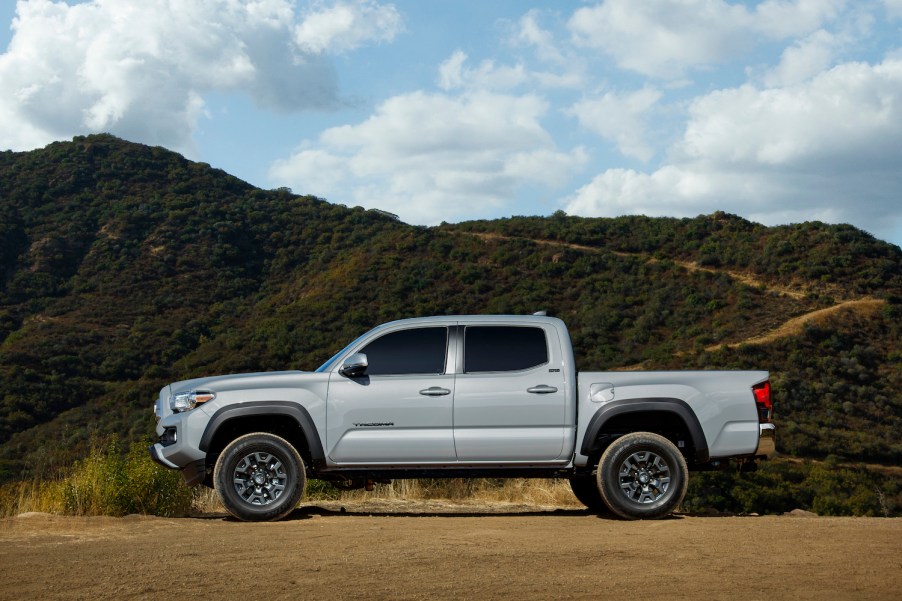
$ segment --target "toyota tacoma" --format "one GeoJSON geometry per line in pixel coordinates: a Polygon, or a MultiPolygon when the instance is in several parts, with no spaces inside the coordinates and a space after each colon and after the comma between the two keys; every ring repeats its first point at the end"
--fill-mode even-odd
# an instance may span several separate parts
{"type": "Polygon", "coordinates": [[[239,520],[277,520],[292,510],[302,498],[307,478],[326,480],[340,488],[361,488],[392,479],[459,477],[568,478],[575,496],[590,509],[630,519],[661,518],[677,509],[687,490],[688,470],[714,469],[737,459],[746,470],[773,453],[775,440],[769,378],[767,371],[576,372],[569,333],[563,321],[550,316],[449,316],[408,319],[383,324],[359,337],[313,372],[292,371],[213,376],[165,385],[155,403],[158,441],[149,448],[154,461],[182,472],[186,483],[214,486],[226,509],[239,520]]]}

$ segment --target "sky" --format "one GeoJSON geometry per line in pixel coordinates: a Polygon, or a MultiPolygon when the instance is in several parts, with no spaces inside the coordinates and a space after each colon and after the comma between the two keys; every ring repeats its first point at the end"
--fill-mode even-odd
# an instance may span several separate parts
{"type": "Polygon", "coordinates": [[[415,225],[556,212],[585,216],[643,215],[689,217],[723,210],[768,225],[813,221],[850,223],[882,239],[902,246],[902,0],[613,0],[593,1],[509,0],[69,0],[0,0],[0,149],[26,151],[88,133],[107,132],[135,142],[163,146],[226,171],[261,188],[287,187],[337,203],[386,210],[415,225]]]}

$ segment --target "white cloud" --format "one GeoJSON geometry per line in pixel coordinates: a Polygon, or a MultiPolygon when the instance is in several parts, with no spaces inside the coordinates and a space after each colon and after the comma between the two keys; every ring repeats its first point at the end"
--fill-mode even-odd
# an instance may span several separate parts
{"type": "MultiPolygon", "coordinates": [[[[163,145],[192,154],[191,134],[205,112],[204,95],[212,91],[237,91],[249,94],[259,105],[280,111],[330,107],[339,102],[334,68],[326,55],[306,52],[292,39],[297,22],[294,3],[288,0],[204,0],[121,2],[94,0],[72,5],[44,0],[19,1],[8,50],[0,56],[0,139],[12,149],[23,150],[90,131],[108,131],[132,140],[163,145]]],[[[339,51],[373,38],[382,21],[375,20],[354,37],[350,28],[332,38],[339,51]]],[[[379,13],[379,5],[361,2],[359,10],[379,13]]]]}
{"type": "Polygon", "coordinates": [[[555,43],[553,34],[540,26],[538,21],[539,11],[531,10],[520,19],[517,25],[517,30],[514,37],[514,41],[535,48],[538,58],[543,61],[561,64],[567,64],[567,59],[555,43]]]}
{"type": "Polygon", "coordinates": [[[475,67],[467,67],[468,55],[461,50],[457,50],[440,65],[436,84],[445,91],[457,89],[503,91],[530,84],[541,88],[562,88],[579,89],[584,82],[578,60],[567,64],[566,68],[550,71],[529,68],[520,61],[514,66],[496,64],[493,60],[485,59],[475,67]]]}
{"type": "Polygon", "coordinates": [[[749,85],[714,92],[696,99],[689,108],[690,119],[682,140],[671,149],[671,162],[650,173],[619,169],[606,170],[569,199],[568,212],[585,215],[615,215],[625,213],[642,213],[650,215],[692,215],[717,208],[738,213],[768,224],[816,219],[853,222],[876,234],[892,235],[902,222],[898,192],[902,186],[902,72],[902,58],[888,58],[879,64],[845,63],[794,86],[777,89],[759,89],[749,85]]]}
{"type": "Polygon", "coordinates": [[[457,88],[488,90],[504,90],[513,88],[526,82],[530,76],[522,64],[513,67],[497,66],[490,60],[483,60],[475,70],[464,66],[468,56],[463,52],[459,50],[439,66],[438,84],[440,88],[447,91],[457,88]]]}
{"type": "Polygon", "coordinates": [[[902,0],[883,0],[887,14],[890,19],[897,19],[902,18],[902,0]]]}
{"type": "Polygon", "coordinates": [[[515,23],[511,23],[511,29],[507,41],[512,47],[526,47],[532,50],[538,63],[543,67],[534,66],[527,71],[530,80],[542,87],[579,89],[586,84],[586,64],[580,53],[570,46],[559,44],[552,32],[542,27],[539,22],[543,12],[537,10],[530,10],[515,23]]]}
{"type": "Polygon", "coordinates": [[[439,70],[438,84],[441,89],[448,90],[464,86],[463,66],[467,59],[467,54],[460,50],[457,50],[445,61],[440,65],[439,70]]]}
{"type": "Polygon", "coordinates": [[[302,22],[296,27],[294,35],[296,42],[301,49],[312,53],[331,52],[347,52],[370,42],[389,42],[403,30],[403,18],[393,5],[380,5],[370,0],[356,0],[354,1],[339,1],[329,5],[319,2],[306,14],[302,22]]]}
{"type": "Polygon", "coordinates": [[[724,62],[756,44],[760,38],[781,39],[810,33],[837,16],[843,0],[766,0],[749,9],[745,4],[730,4],[721,0],[645,0],[641,3],[630,0],[606,0],[595,6],[581,8],[574,12],[568,24],[576,44],[586,47],[599,49],[612,57],[621,68],[664,79],[680,79],[688,68],[704,67],[724,62]]]}
{"type": "Polygon", "coordinates": [[[646,113],[655,106],[662,96],[661,92],[651,87],[646,87],[640,90],[625,94],[609,92],[597,99],[583,99],[575,104],[570,112],[577,117],[582,126],[615,143],[622,154],[647,161],[655,154],[655,149],[646,140],[646,113]]]}
{"type": "Polygon", "coordinates": [[[846,0],[765,0],[757,5],[754,11],[750,13],[750,28],[771,38],[778,39],[802,35],[820,28],[822,24],[833,20],[839,15],[846,4],[846,0]]]}
{"type": "Polygon", "coordinates": [[[827,164],[831,172],[856,170],[867,164],[875,166],[883,164],[891,157],[902,159],[902,83],[902,60],[887,60],[877,65],[847,63],[820,74],[804,84],[785,88],[760,90],[749,85],[712,93],[695,100],[690,108],[690,118],[681,147],[683,154],[693,159],[715,158],[720,165],[756,166],[773,165],[798,169],[823,169],[827,164]]]}
{"type": "Polygon", "coordinates": [[[826,70],[833,62],[838,43],[836,36],[824,30],[819,30],[804,38],[799,40],[782,52],[780,63],[766,75],[764,80],[765,84],[771,87],[779,87],[799,83],[826,70]]]}
{"type": "Polygon", "coordinates": [[[326,129],[315,144],[308,144],[292,156],[274,164],[269,175],[277,185],[288,185],[326,197],[335,202],[381,208],[399,214],[405,221],[430,224],[443,220],[484,215],[512,205],[519,192],[530,186],[560,187],[586,159],[583,150],[559,151],[539,121],[549,109],[545,101],[533,95],[514,96],[482,91],[453,96],[417,92],[393,97],[381,104],[370,118],[359,124],[326,129]]]}

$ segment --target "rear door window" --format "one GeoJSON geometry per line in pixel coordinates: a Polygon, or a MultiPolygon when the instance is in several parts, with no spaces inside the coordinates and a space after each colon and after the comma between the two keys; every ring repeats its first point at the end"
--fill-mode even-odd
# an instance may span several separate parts
{"type": "Polygon", "coordinates": [[[548,350],[544,330],[536,327],[499,326],[470,326],[465,329],[464,369],[465,373],[520,371],[548,363],[548,350]]]}

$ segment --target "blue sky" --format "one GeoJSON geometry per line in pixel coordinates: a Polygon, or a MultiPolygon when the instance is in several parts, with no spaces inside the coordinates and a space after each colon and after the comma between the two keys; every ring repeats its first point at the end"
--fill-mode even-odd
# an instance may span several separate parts
{"type": "Polygon", "coordinates": [[[773,0],[738,2],[719,0],[608,0],[591,2],[304,0],[87,0],[83,1],[3,0],[0,9],[0,148],[22,151],[87,133],[107,131],[129,140],[170,148],[265,188],[285,186],[341,204],[385,209],[417,225],[564,211],[585,216],[647,215],[692,216],[722,210],[770,225],[811,220],[851,223],[898,245],[902,237],[902,0],[773,0]]]}

